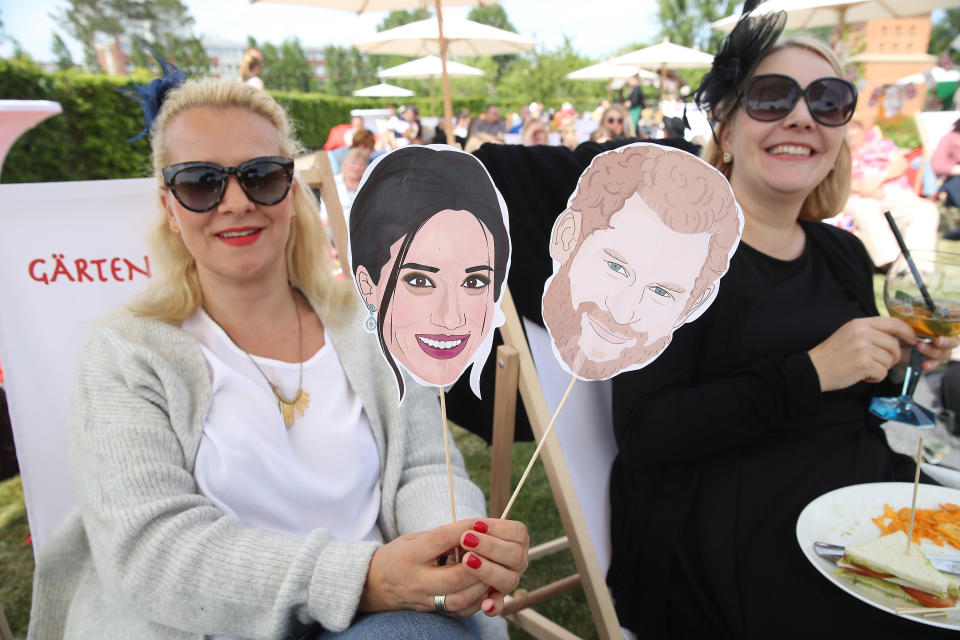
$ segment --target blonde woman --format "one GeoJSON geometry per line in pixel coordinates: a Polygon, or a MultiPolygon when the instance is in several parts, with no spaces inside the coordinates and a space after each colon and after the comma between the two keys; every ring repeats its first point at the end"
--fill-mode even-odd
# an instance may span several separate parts
{"type": "MultiPolygon", "coordinates": [[[[744,18],[727,38],[697,94],[701,107],[713,115],[716,139],[704,156],[728,178],[745,217],[742,239],[711,307],[695,322],[677,331],[669,348],[649,367],[613,379],[613,416],[619,449],[610,480],[613,558],[608,577],[622,625],[651,637],[741,638],[839,636],[925,637],[925,628],[864,605],[831,584],[812,567],[797,544],[795,531],[801,510],[815,498],[839,487],[866,482],[912,479],[913,461],[888,449],[879,420],[867,411],[872,396],[896,395],[891,369],[904,362],[917,337],[903,321],[878,315],[874,300],[871,262],[861,242],[848,232],[817,222],[841,210],[850,188],[850,154],[844,130],[855,108],[857,95],[829,48],[811,39],[779,42],[784,15],[744,18]]],[[[956,338],[939,338],[931,345],[920,345],[928,369],[947,359],[956,338]]]]}
{"type": "Polygon", "coordinates": [[[264,92],[234,80],[188,81],[168,93],[151,130],[160,209],[151,234],[157,282],[125,315],[97,329],[81,353],[70,430],[70,464],[78,507],[44,544],[36,570],[30,638],[363,638],[389,632],[392,637],[470,638],[505,637],[502,621],[471,614],[497,615],[526,565],[527,533],[521,523],[484,518],[484,497],[464,472],[461,456],[454,450],[454,491],[460,520],[451,524],[437,396],[414,383],[399,407],[392,374],[355,317],[363,312],[345,285],[334,279],[315,201],[306,187],[294,179],[292,158],[298,151],[284,111],[264,92]],[[463,546],[460,564],[447,551],[463,546]]]}
{"type": "Polygon", "coordinates": [[[264,85],[263,80],[258,76],[262,71],[264,63],[262,52],[254,48],[247,50],[242,59],[240,67],[240,76],[242,81],[258,89],[264,90],[264,85]]]}
{"type": "Polygon", "coordinates": [[[626,108],[622,105],[618,103],[614,103],[605,109],[601,117],[599,126],[608,128],[612,133],[612,138],[631,137],[636,137],[634,125],[626,108]]]}

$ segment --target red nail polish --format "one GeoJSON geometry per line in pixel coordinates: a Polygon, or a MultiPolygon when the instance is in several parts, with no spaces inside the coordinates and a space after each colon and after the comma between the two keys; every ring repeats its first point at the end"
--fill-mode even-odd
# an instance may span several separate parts
{"type": "Polygon", "coordinates": [[[491,604],[484,610],[488,613],[492,613],[495,609],[496,605],[492,601],[491,604]]]}
{"type": "Polygon", "coordinates": [[[488,533],[488,525],[484,522],[479,520],[474,523],[473,527],[474,531],[481,533],[488,533]]]}
{"type": "Polygon", "coordinates": [[[474,548],[478,546],[479,542],[479,538],[473,533],[466,533],[463,538],[462,545],[469,548],[474,548]]]}
{"type": "Polygon", "coordinates": [[[482,563],[479,557],[474,554],[469,554],[468,559],[467,557],[466,563],[470,568],[475,569],[479,569],[482,563]]]}
{"type": "Polygon", "coordinates": [[[496,588],[492,586],[490,587],[489,587],[486,593],[486,594],[488,597],[493,595],[496,591],[496,588]]]}

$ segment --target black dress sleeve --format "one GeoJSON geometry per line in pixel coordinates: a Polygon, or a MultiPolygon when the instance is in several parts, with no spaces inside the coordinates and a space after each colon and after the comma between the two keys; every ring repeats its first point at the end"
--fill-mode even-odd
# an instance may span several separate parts
{"type": "MultiPolygon", "coordinates": [[[[731,300],[727,305],[719,297],[699,320],[677,329],[671,343],[657,359],[642,369],[622,374],[613,379],[613,421],[622,465],[674,464],[699,460],[763,440],[800,416],[815,415],[821,408],[821,393],[816,372],[806,352],[777,355],[763,358],[737,370],[727,369],[724,348],[731,331],[735,331],[736,317],[730,312],[736,303],[731,300]]],[[[734,274],[728,273],[723,282],[728,292],[735,287],[725,280],[734,274]]]]}

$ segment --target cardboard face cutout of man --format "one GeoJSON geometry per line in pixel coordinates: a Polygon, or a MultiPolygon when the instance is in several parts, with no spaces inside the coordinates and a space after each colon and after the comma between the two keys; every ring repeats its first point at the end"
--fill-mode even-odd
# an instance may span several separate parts
{"type": "Polygon", "coordinates": [[[676,329],[700,316],[716,296],[720,277],[725,273],[743,228],[743,217],[728,182],[718,171],[690,153],[653,144],[638,143],[600,154],[583,173],[565,211],[556,219],[549,244],[555,272],[547,281],[543,298],[543,319],[553,341],[554,352],[564,369],[582,380],[600,380],[647,365],[667,347],[676,329]]]}
{"type": "Polygon", "coordinates": [[[403,147],[376,159],[365,172],[349,215],[350,268],[367,313],[365,329],[377,332],[384,357],[395,372],[402,400],[404,383],[398,365],[424,386],[445,387],[454,383],[471,363],[471,387],[479,398],[479,376],[492,344],[493,330],[505,322],[500,306],[510,260],[510,241],[506,206],[485,168],[475,157],[447,145],[403,147]]]}

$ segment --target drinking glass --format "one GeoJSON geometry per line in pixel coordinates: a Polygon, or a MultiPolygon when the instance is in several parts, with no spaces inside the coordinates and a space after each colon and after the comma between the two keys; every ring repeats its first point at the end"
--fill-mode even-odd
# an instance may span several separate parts
{"type": "MultiPolygon", "coordinates": [[[[889,314],[906,322],[915,332],[919,341],[930,342],[937,336],[953,336],[960,333],[960,255],[946,252],[917,250],[911,254],[917,272],[924,283],[934,306],[932,311],[922,292],[906,258],[901,254],[890,268],[884,283],[884,301],[889,314]]],[[[921,365],[926,358],[914,347],[912,351],[900,395],[895,397],[874,398],[870,406],[871,412],[886,420],[901,422],[924,428],[933,428],[936,423],[935,412],[915,402],[913,396],[921,371],[921,365]]]]}

